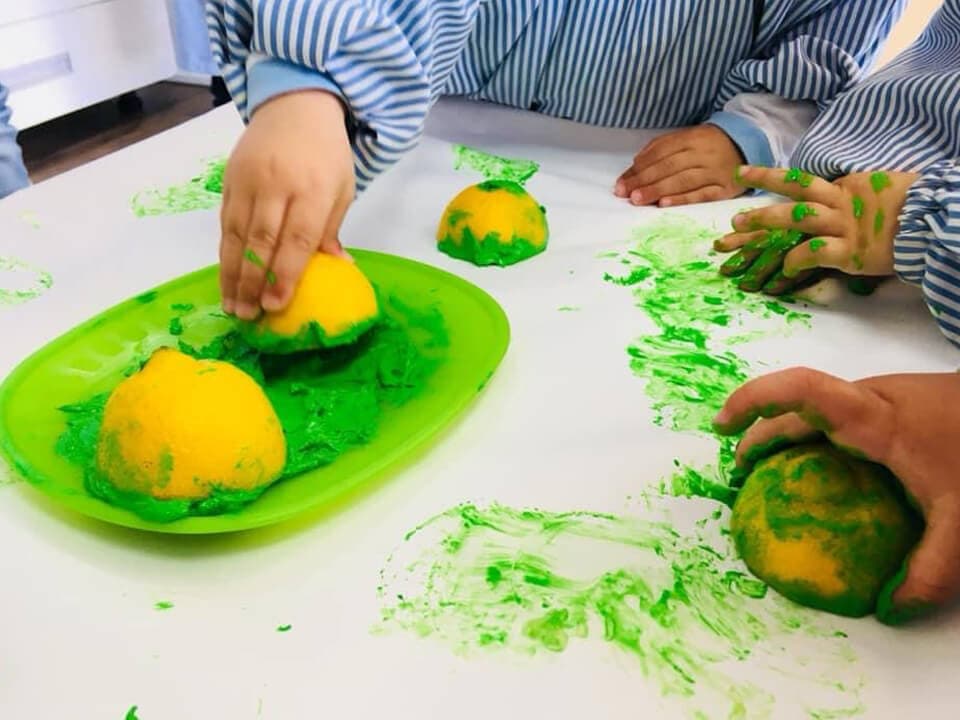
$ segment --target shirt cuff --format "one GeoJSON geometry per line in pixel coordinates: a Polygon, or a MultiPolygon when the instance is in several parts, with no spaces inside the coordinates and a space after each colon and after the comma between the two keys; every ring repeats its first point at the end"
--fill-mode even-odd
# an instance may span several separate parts
{"type": "Polygon", "coordinates": [[[739,149],[748,165],[770,167],[775,166],[775,161],[769,140],[764,132],[753,122],[748,118],[742,115],[730,112],[721,111],[713,114],[706,123],[714,125],[724,131],[739,149]]]}
{"type": "Polygon", "coordinates": [[[247,75],[248,113],[251,117],[258,107],[272,98],[291,92],[303,90],[322,90],[332,93],[343,100],[343,95],[338,85],[325,73],[281,60],[260,55],[251,55],[247,62],[247,75]]]}
{"type": "Polygon", "coordinates": [[[894,270],[904,282],[920,285],[924,279],[927,249],[939,234],[949,234],[947,228],[951,223],[951,202],[957,194],[960,178],[952,161],[947,160],[932,164],[923,170],[921,175],[908,190],[899,217],[899,230],[894,242],[894,270]]]}

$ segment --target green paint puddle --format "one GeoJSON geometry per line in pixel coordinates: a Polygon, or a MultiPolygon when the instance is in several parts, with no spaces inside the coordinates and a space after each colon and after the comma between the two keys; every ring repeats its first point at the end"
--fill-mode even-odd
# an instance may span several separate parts
{"type": "Polygon", "coordinates": [[[226,158],[210,161],[203,173],[182,184],[168,187],[164,189],[152,189],[138,193],[131,200],[131,209],[137,217],[177,214],[197,210],[207,210],[219,207],[222,198],[224,169],[226,164],[226,158]]]}
{"type": "MultiPolygon", "coordinates": [[[[606,274],[604,280],[632,289],[635,304],[655,323],[658,333],[640,337],[627,350],[633,372],[646,381],[645,391],[652,402],[655,424],[679,432],[713,436],[712,420],[729,395],[750,377],[750,365],[730,347],[796,326],[809,326],[810,315],[768,297],[740,290],[731,280],[718,274],[712,243],[718,233],[682,216],[665,216],[655,223],[635,229],[632,248],[614,255],[621,265],[621,275],[606,274]],[[757,326],[759,321],[769,329],[745,330],[745,321],[757,326]]],[[[729,485],[736,439],[720,438],[719,462],[703,469],[680,465],[672,477],[662,482],[661,491],[678,496],[704,496],[732,505],[736,491],[729,485]]]]}
{"type": "MultiPolygon", "coordinates": [[[[377,433],[383,410],[397,407],[421,393],[429,379],[446,357],[449,344],[444,320],[433,302],[415,306],[394,295],[382,297],[384,320],[354,344],[319,352],[277,356],[265,355],[252,348],[235,329],[202,345],[190,343],[190,318],[181,319],[182,333],[178,346],[181,351],[199,359],[213,359],[230,362],[260,383],[278,416],[286,438],[288,454],[281,480],[334,462],[346,451],[368,443],[377,433]]],[[[120,492],[97,472],[95,457],[98,437],[107,393],[59,409],[66,414],[67,427],[55,446],[58,454],[85,469],[85,486],[92,495],[160,523],[196,515],[214,515],[238,510],[258,498],[265,488],[254,491],[213,492],[206,500],[157,500],[146,494],[120,492]]],[[[147,358],[140,358],[127,373],[135,372],[147,358]]]]}
{"type": "Polygon", "coordinates": [[[455,170],[467,167],[479,173],[487,180],[503,180],[512,182],[522,185],[534,175],[539,169],[539,164],[533,161],[507,158],[491,154],[457,143],[453,148],[455,170]]]}
{"type": "Polygon", "coordinates": [[[16,258],[4,256],[0,256],[0,307],[18,305],[39,297],[53,286],[53,278],[51,274],[16,258]]]}
{"type": "Polygon", "coordinates": [[[727,538],[706,535],[703,526],[718,519],[715,513],[703,519],[692,533],[682,534],[669,522],[589,512],[558,513],[466,504],[437,515],[410,532],[382,569],[379,590],[383,616],[375,631],[402,630],[439,640],[466,656],[508,650],[532,656],[570,651],[592,638],[600,639],[631,659],[631,665],[653,684],[667,703],[679,704],[690,718],[764,718],[802,702],[812,717],[831,717],[827,713],[857,714],[860,684],[849,642],[824,624],[824,617],[766,592],[766,585],[744,574],[727,538]],[[769,691],[788,676],[797,697],[788,699],[769,691]],[[812,643],[820,673],[810,672],[806,643],[812,643]]]}

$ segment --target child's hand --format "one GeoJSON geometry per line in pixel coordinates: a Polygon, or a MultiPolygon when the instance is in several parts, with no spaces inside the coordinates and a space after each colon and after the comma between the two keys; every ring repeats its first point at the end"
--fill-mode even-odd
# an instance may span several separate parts
{"type": "Polygon", "coordinates": [[[626,198],[634,205],[656,204],[665,207],[727,199],[741,195],[745,190],[734,181],[735,170],[744,160],[738,148],[722,129],[712,125],[705,124],[664,134],[652,141],[635,156],[633,164],[617,180],[614,191],[615,196],[626,198]]]}
{"type": "Polygon", "coordinates": [[[764,448],[803,441],[822,433],[839,448],[856,451],[892,470],[925,517],[926,527],[924,538],[910,557],[905,578],[898,578],[885,589],[878,607],[878,617],[885,622],[897,623],[960,595],[960,483],[956,453],[960,443],[960,374],[909,374],[881,376],[850,382],[806,368],[794,368],[752,380],[733,393],[713,423],[718,432],[731,436],[748,428],[737,450],[737,466],[748,466],[764,448]]]}
{"type": "Polygon", "coordinates": [[[720,269],[726,275],[745,275],[740,288],[751,291],[770,288],[775,294],[815,268],[831,268],[853,275],[885,276],[893,273],[893,244],[898,228],[898,218],[908,190],[917,176],[910,173],[854,173],[831,183],[796,170],[744,167],[737,177],[744,186],[761,189],[791,198],[794,202],[768,206],[737,215],[732,222],[735,231],[715,242],[716,249],[725,252],[741,250],[720,269]]]}
{"type": "Polygon", "coordinates": [[[305,91],[279,96],[259,107],[229,159],[224,176],[223,206],[221,213],[221,287],[224,309],[242,319],[254,319],[262,309],[281,310],[290,300],[307,261],[317,250],[342,255],[337,233],[355,192],[354,169],[343,107],[337,97],[324,91],[305,91]]]}

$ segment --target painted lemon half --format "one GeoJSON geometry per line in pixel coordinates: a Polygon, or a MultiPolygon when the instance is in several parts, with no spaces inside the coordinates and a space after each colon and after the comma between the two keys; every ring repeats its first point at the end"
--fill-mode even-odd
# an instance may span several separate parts
{"type": "Polygon", "coordinates": [[[881,589],[898,571],[923,532],[923,521],[908,503],[898,480],[884,467],[854,457],[826,443],[798,445],[759,461],[747,479],[735,502],[731,519],[732,535],[739,554],[753,573],[780,593],[797,603],[843,616],[860,617],[874,612],[881,589]]]}
{"type": "Polygon", "coordinates": [[[468,261],[481,266],[492,265],[507,266],[541,253],[546,249],[549,234],[545,210],[523,187],[513,181],[491,180],[466,188],[451,201],[444,212],[437,233],[438,249],[452,257],[468,261]]]}
{"type": "Polygon", "coordinates": [[[241,333],[252,346],[266,353],[285,354],[322,348],[336,347],[353,343],[379,320],[380,310],[376,292],[372,284],[351,259],[323,253],[313,255],[306,267],[291,301],[284,310],[266,313],[254,322],[240,323],[241,333]]]}
{"type": "Polygon", "coordinates": [[[97,472],[118,491],[145,495],[156,500],[199,500],[217,493],[260,491],[279,477],[286,461],[286,442],[278,417],[260,386],[248,375],[227,362],[212,360],[197,360],[171,348],[156,351],[142,369],[119,384],[106,402],[97,446],[96,463],[97,472]]]}

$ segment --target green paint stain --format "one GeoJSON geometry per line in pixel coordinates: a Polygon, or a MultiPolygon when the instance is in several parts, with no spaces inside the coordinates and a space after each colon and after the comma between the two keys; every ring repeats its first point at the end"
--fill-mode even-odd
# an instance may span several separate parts
{"type": "Polygon", "coordinates": [[[818,615],[767,592],[765,584],[743,573],[727,538],[682,535],[669,522],[591,512],[555,512],[464,504],[431,518],[406,535],[404,542],[389,558],[380,574],[381,621],[375,629],[380,632],[400,630],[447,644],[461,655],[510,651],[529,656],[561,653],[580,643],[601,640],[632,661],[631,666],[672,703],[680,706],[688,717],[766,718],[795,705],[736,665],[749,659],[754,665],[775,667],[795,684],[808,683],[818,705],[806,708],[808,712],[837,712],[859,703],[859,684],[849,644],[818,615]],[[817,674],[803,670],[808,661],[789,639],[799,635],[818,643],[817,674]]]}
{"type": "MultiPolygon", "coordinates": [[[[399,406],[421,393],[438,367],[446,360],[449,343],[444,321],[432,300],[410,302],[392,294],[381,298],[384,320],[353,345],[328,349],[321,353],[304,353],[286,356],[265,355],[252,348],[236,330],[216,338],[200,348],[180,339],[178,349],[196,358],[223,360],[246,372],[260,384],[277,413],[287,441],[288,455],[280,480],[335,462],[344,452],[367,443],[376,436],[383,411],[399,406]]],[[[267,488],[250,491],[224,491],[212,486],[210,497],[203,500],[156,500],[145,492],[119,491],[97,471],[95,458],[106,393],[101,393],[81,402],[59,408],[66,414],[66,429],[55,446],[58,454],[84,469],[86,490],[96,497],[156,522],[167,522],[190,516],[213,515],[237,511],[258,498],[267,488]]],[[[142,359],[131,366],[130,373],[139,369],[142,359]]],[[[184,324],[185,337],[190,331],[189,323],[184,324]]]]}
{"type": "MultiPolygon", "coordinates": [[[[260,269],[266,269],[266,265],[256,252],[249,248],[244,251],[244,258],[260,269]]],[[[268,284],[272,285],[276,283],[276,276],[273,270],[267,269],[266,276],[266,280],[268,284]]]]}
{"type": "Polygon", "coordinates": [[[276,631],[280,633],[285,633],[289,632],[292,628],[292,625],[288,624],[283,624],[285,625],[281,625],[277,626],[276,631]]]}
{"type": "Polygon", "coordinates": [[[139,720],[139,717],[137,713],[139,707],[135,706],[130,707],[125,716],[125,720],[139,720]]]}
{"type": "Polygon", "coordinates": [[[874,219],[874,232],[878,233],[882,232],[884,226],[885,218],[885,212],[881,209],[877,209],[874,219]]]}
{"type": "Polygon", "coordinates": [[[858,196],[854,196],[853,201],[852,199],[853,213],[855,218],[859,219],[863,216],[864,212],[865,206],[864,200],[858,196]]]}
{"type": "Polygon", "coordinates": [[[168,328],[168,332],[172,335],[177,336],[182,335],[184,330],[182,319],[178,317],[173,317],[169,322],[168,328]]]}
{"type": "Polygon", "coordinates": [[[174,608],[174,603],[169,601],[159,601],[154,604],[154,608],[159,611],[163,611],[168,610],[174,608]]]}
{"type": "Polygon", "coordinates": [[[226,163],[224,158],[209,163],[203,173],[182,184],[168,187],[164,189],[153,189],[137,193],[131,200],[131,208],[136,217],[141,217],[176,214],[198,210],[209,210],[219,206],[222,198],[223,186],[223,176],[226,163]]]}
{"type": "Polygon", "coordinates": [[[25,211],[19,214],[19,218],[36,230],[41,228],[41,223],[37,214],[31,211],[25,211]]]}
{"type": "MultiPolygon", "coordinates": [[[[655,324],[659,332],[639,338],[627,350],[633,372],[646,381],[645,391],[652,403],[655,424],[679,432],[714,436],[712,420],[732,392],[746,381],[751,371],[748,363],[729,348],[734,345],[796,325],[809,326],[809,314],[790,309],[782,302],[742,291],[717,272],[710,249],[717,233],[683,216],[667,216],[656,223],[636,229],[633,247],[617,257],[629,261],[626,276],[605,275],[605,281],[631,288],[635,303],[655,324]],[[774,330],[749,332],[744,327],[744,321],[774,323],[774,330]]],[[[718,465],[700,468],[679,465],[677,473],[662,483],[661,491],[678,496],[703,496],[731,505],[736,493],[729,481],[733,465],[735,438],[720,438],[718,465]]]]}
{"type": "Polygon", "coordinates": [[[809,241],[809,246],[812,252],[817,252],[822,249],[826,245],[825,241],[819,238],[815,238],[809,241]]]}
{"type": "Polygon", "coordinates": [[[810,186],[815,177],[795,167],[789,169],[785,174],[784,181],[788,183],[795,183],[800,185],[801,187],[806,188],[810,186]]]}
{"type": "Polygon", "coordinates": [[[0,256],[0,307],[18,305],[40,297],[53,286],[53,278],[51,274],[16,258],[0,256]]]}
{"type": "Polygon", "coordinates": [[[528,160],[512,159],[491,154],[457,143],[453,146],[454,160],[454,169],[458,170],[467,167],[479,173],[487,180],[505,180],[522,185],[534,175],[539,169],[538,163],[528,160]]]}
{"type": "Polygon", "coordinates": [[[581,310],[581,308],[576,306],[561,306],[556,309],[560,312],[576,312],[581,310]]]}
{"type": "Polygon", "coordinates": [[[792,212],[792,218],[795,223],[800,223],[806,218],[817,214],[814,208],[805,203],[798,203],[794,205],[792,212]]]}
{"type": "Polygon", "coordinates": [[[870,176],[870,183],[875,193],[879,193],[893,184],[886,172],[873,172],[870,176]]]}

